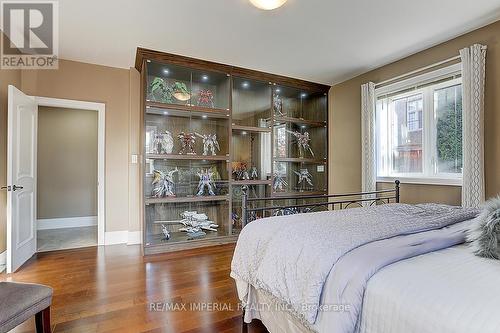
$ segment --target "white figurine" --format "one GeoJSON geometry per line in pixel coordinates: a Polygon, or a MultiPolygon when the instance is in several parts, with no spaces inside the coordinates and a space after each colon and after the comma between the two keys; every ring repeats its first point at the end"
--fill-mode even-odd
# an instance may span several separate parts
{"type": "Polygon", "coordinates": [[[293,135],[297,140],[297,144],[299,149],[300,157],[304,156],[306,151],[309,151],[312,156],[315,157],[314,153],[311,148],[309,142],[310,142],[309,133],[307,132],[301,133],[297,131],[293,131],[285,130],[289,133],[293,135]]]}
{"type": "Polygon", "coordinates": [[[172,154],[174,143],[173,137],[169,131],[164,131],[166,132],[155,133],[153,137],[152,148],[152,153],[155,154],[172,154]]]}
{"type": "Polygon", "coordinates": [[[205,189],[206,186],[209,195],[213,196],[215,195],[214,190],[216,186],[215,185],[213,181],[214,173],[209,169],[200,169],[200,171],[196,173],[199,178],[199,183],[197,188],[198,192],[197,191],[197,196],[201,196],[204,195],[205,189]]]}
{"type": "Polygon", "coordinates": [[[170,171],[166,172],[159,170],[153,170],[153,179],[152,183],[153,187],[152,192],[152,196],[158,198],[168,196],[175,196],[174,183],[174,174],[178,172],[177,166],[176,168],[170,171]]]}
{"type": "Polygon", "coordinates": [[[203,230],[208,231],[212,231],[216,232],[219,225],[215,224],[214,222],[209,220],[207,215],[202,213],[200,214],[195,211],[186,211],[180,214],[183,219],[181,222],[184,226],[184,228],[180,228],[179,231],[193,232],[197,232],[203,230]]]}
{"type": "Polygon", "coordinates": [[[215,134],[203,134],[195,133],[198,137],[202,138],[203,142],[203,154],[204,156],[208,155],[209,150],[211,150],[211,155],[215,156],[216,154],[216,150],[220,152],[220,147],[218,142],[217,139],[217,135],[215,134]]]}
{"type": "Polygon", "coordinates": [[[308,170],[309,169],[300,169],[299,172],[295,171],[292,171],[298,176],[298,180],[297,185],[301,186],[305,186],[305,183],[309,184],[312,188],[314,186],[312,182],[312,176],[308,170]]]}
{"type": "Polygon", "coordinates": [[[285,179],[285,175],[279,172],[276,172],[274,175],[273,187],[274,191],[284,191],[285,189],[288,185],[287,181],[285,179]]]}

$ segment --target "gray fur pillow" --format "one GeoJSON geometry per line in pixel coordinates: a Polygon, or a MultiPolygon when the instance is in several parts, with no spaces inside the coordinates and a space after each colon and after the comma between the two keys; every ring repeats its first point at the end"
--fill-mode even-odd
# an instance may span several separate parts
{"type": "Polygon", "coordinates": [[[470,246],[476,256],[495,259],[500,259],[500,195],[498,197],[491,199],[485,203],[481,212],[470,228],[467,235],[467,240],[471,242],[470,246]]]}

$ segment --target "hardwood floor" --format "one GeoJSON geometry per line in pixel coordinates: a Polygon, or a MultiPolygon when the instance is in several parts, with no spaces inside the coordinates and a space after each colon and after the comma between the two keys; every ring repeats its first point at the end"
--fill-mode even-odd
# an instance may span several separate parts
{"type": "MultiPolygon", "coordinates": [[[[70,332],[207,332],[241,332],[241,316],[234,281],[229,277],[231,261],[234,245],[229,245],[142,258],[139,246],[115,245],[117,246],[98,247],[42,253],[38,254],[23,266],[19,272],[11,275],[0,274],[0,280],[7,281],[29,282],[46,284],[54,288],[52,311],[53,331],[57,333],[70,332]],[[206,304],[203,301],[224,311],[196,311],[195,306],[206,304]],[[177,305],[177,308],[169,310],[165,307],[177,305]],[[187,306],[184,311],[179,304],[187,306]]],[[[34,319],[17,328],[14,332],[34,332],[34,319]]],[[[267,332],[260,323],[251,323],[248,333],[267,332]]]]}

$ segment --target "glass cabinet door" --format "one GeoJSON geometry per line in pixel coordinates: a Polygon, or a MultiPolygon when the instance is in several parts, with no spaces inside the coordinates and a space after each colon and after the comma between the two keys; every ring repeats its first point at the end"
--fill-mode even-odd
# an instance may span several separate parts
{"type": "Polygon", "coordinates": [[[282,120],[285,118],[291,118],[303,120],[310,122],[316,122],[325,125],[327,120],[327,97],[325,93],[310,92],[296,88],[283,86],[273,86],[273,108],[275,119],[282,120]]]}
{"type": "Polygon", "coordinates": [[[277,158],[304,159],[321,161],[326,160],[327,154],[327,143],[325,139],[327,135],[327,126],[320,124],[316,125],[298,121],[283,121],[275,120],[274,127],[274,157],[277,158]]]}
{"type": "Polygon", "coordinates": [[[308,194],[319,193],[327,193],[327,176],[326,163],[287,162],[275,161],[274,165],[273,186],[273,194],[278,195],[286,195],[296,193],[308,194]]]}
{"type": "Polygon", "coordinates": [[[232,104],[232,118],[233,126],[242,127],[249,127],[270,128],[271,124],[271,85],[267,82],[236,77],[233,77],[232,104]]]}
{"type": "Polygon", "coordinates": [[[165,104],[179,105],[197,107],[201,109],[210,109],[230,111],[229,105],[230,101],[230,74],[212,71],[196,70],[171,64],[167,64],[151,61],[147,61],[147,100],[165,104]]]}

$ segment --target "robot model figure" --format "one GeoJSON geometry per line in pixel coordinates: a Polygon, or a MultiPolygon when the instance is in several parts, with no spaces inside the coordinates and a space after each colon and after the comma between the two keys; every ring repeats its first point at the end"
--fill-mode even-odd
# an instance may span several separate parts
{"type": "Polygon", "coordinates": [[[175,196],[174,185],[174,174],[178,172],[177,168],[173,169],[173,170],[166,172],[159,170],[153,170],[153,177],[152,186],[153,184],[152,195],[154,197],[159,198],[167,196],[175,196]]]}
{"type": "Polygon", "coordinates": [[[199,196],[203,196],[205,191],[205,187],[206,187],[209,195],[214,196],[215,196],[214,190],[216,187],[213,180],[214,174],[210,169],[199,169],[201,170],[197,172],[197,176],[199,177],[199,181],[197,189],[198,191],[196,195],[199,196]]]}
{"type": "Polygon", "coordinates": [[[255,180],[259,179],[258,178],[258,171],[256,167],[254,166],[252,166],[250,170],[250,179],[255,180]]]}
{"type": "Polygon", "coordinates": [[[298,176],[298,180],[297,185],[302,189],[304,189],[306,187],[306,183],[312,187],[314,186],[312,180],[312,176],[308,170],[309,169],[300,169],[299,172],[295,171],[292,171],[298,176]]]}
{"type": "Polygon", "coordinates": [[[180,154],[196,155],[194,148],[196,139],[195,134],[191,133],[188,133],[182,132],[178,135],[178,139],[180,140],[181,145],[181,149],[179,153],[180,154]]]}
{"type": "Polygon", "coordinates": [[[220,152],[220,147],[218,142],[217,139],[217,135],[215,134],[203,134],[195,133],[195,135],[203,139],[203,154],[204,156],[208,155],[209,150],[211,151],[211,155],[215,156],[216,154],[216,150],[220,152]]]}
{"type": "Polygon", "coordinates": [[[202,106],[207,107],[214,108],[214,100],[213,102],[214,97],[212,91],[208,89],[203,89],[199,91],[198,106],[202,106]]]}
{"type": "Polygon", "coordinates": [[[168,131],[164,131],[166,132],[155,133],[153,137],[152,148],[152,153],[155,154],[171,154],[173,150],[174,145],[174,141],[172,136],[170,132],[168,131]]]}
{"type": "Polygon", "coordinates": [[[306,151],[309,151],[312,156],[315,157],[314,153],[311,148],[309,142],[310,142],[309,133],[307,132],[301,133],[297,131],[291,131],[287,130],[288,133],[292,134],[296,138],[300,156],[303,157],[306,151]]]}
{"type": "Polygon", "coordinates": [[[273,187],[274,191],[284,191],[285,189],[288,185],[287,181],[285,179],[285,175],[279,172],[276,172],[274,175],[273,187]]]}
{"type": "Polygon", "coordinates": [[[169,240],[171,236],[169,231],[166,225],[165,224],[161,224],[161,229],[164,236],[164,240],[169,240]]]}
{"type": "Polygon", "coordinates": [[[234,162],[232,166],[233,170],[232,172],[234,176],[234,180],[249,180],[250,178],[249,174],[247,170],[247,164],[243,162],[234,162]]]}
{"type": "Polygon", "coordinates": [[[179,231],[196,231],[192,229],[198,229],[197,231],[201,230],[210,231],[216,232],[219,225],[215,224],[214,222],[209,220],[207,215],[202,213],[198,213],[197,211],[186,211],[180,214],[184,218],[180,221],[184,226],[184,228],[180,228],[179,231]]]}
{"type": "Polygon", "coordinates": [[[280,96],[276,94],[273,94],[273,105],[274,113],[280,115],[278,116],[284,117],[285,115],[282,110],[283,108],[283,104],[282,100],[280,96]]]}

